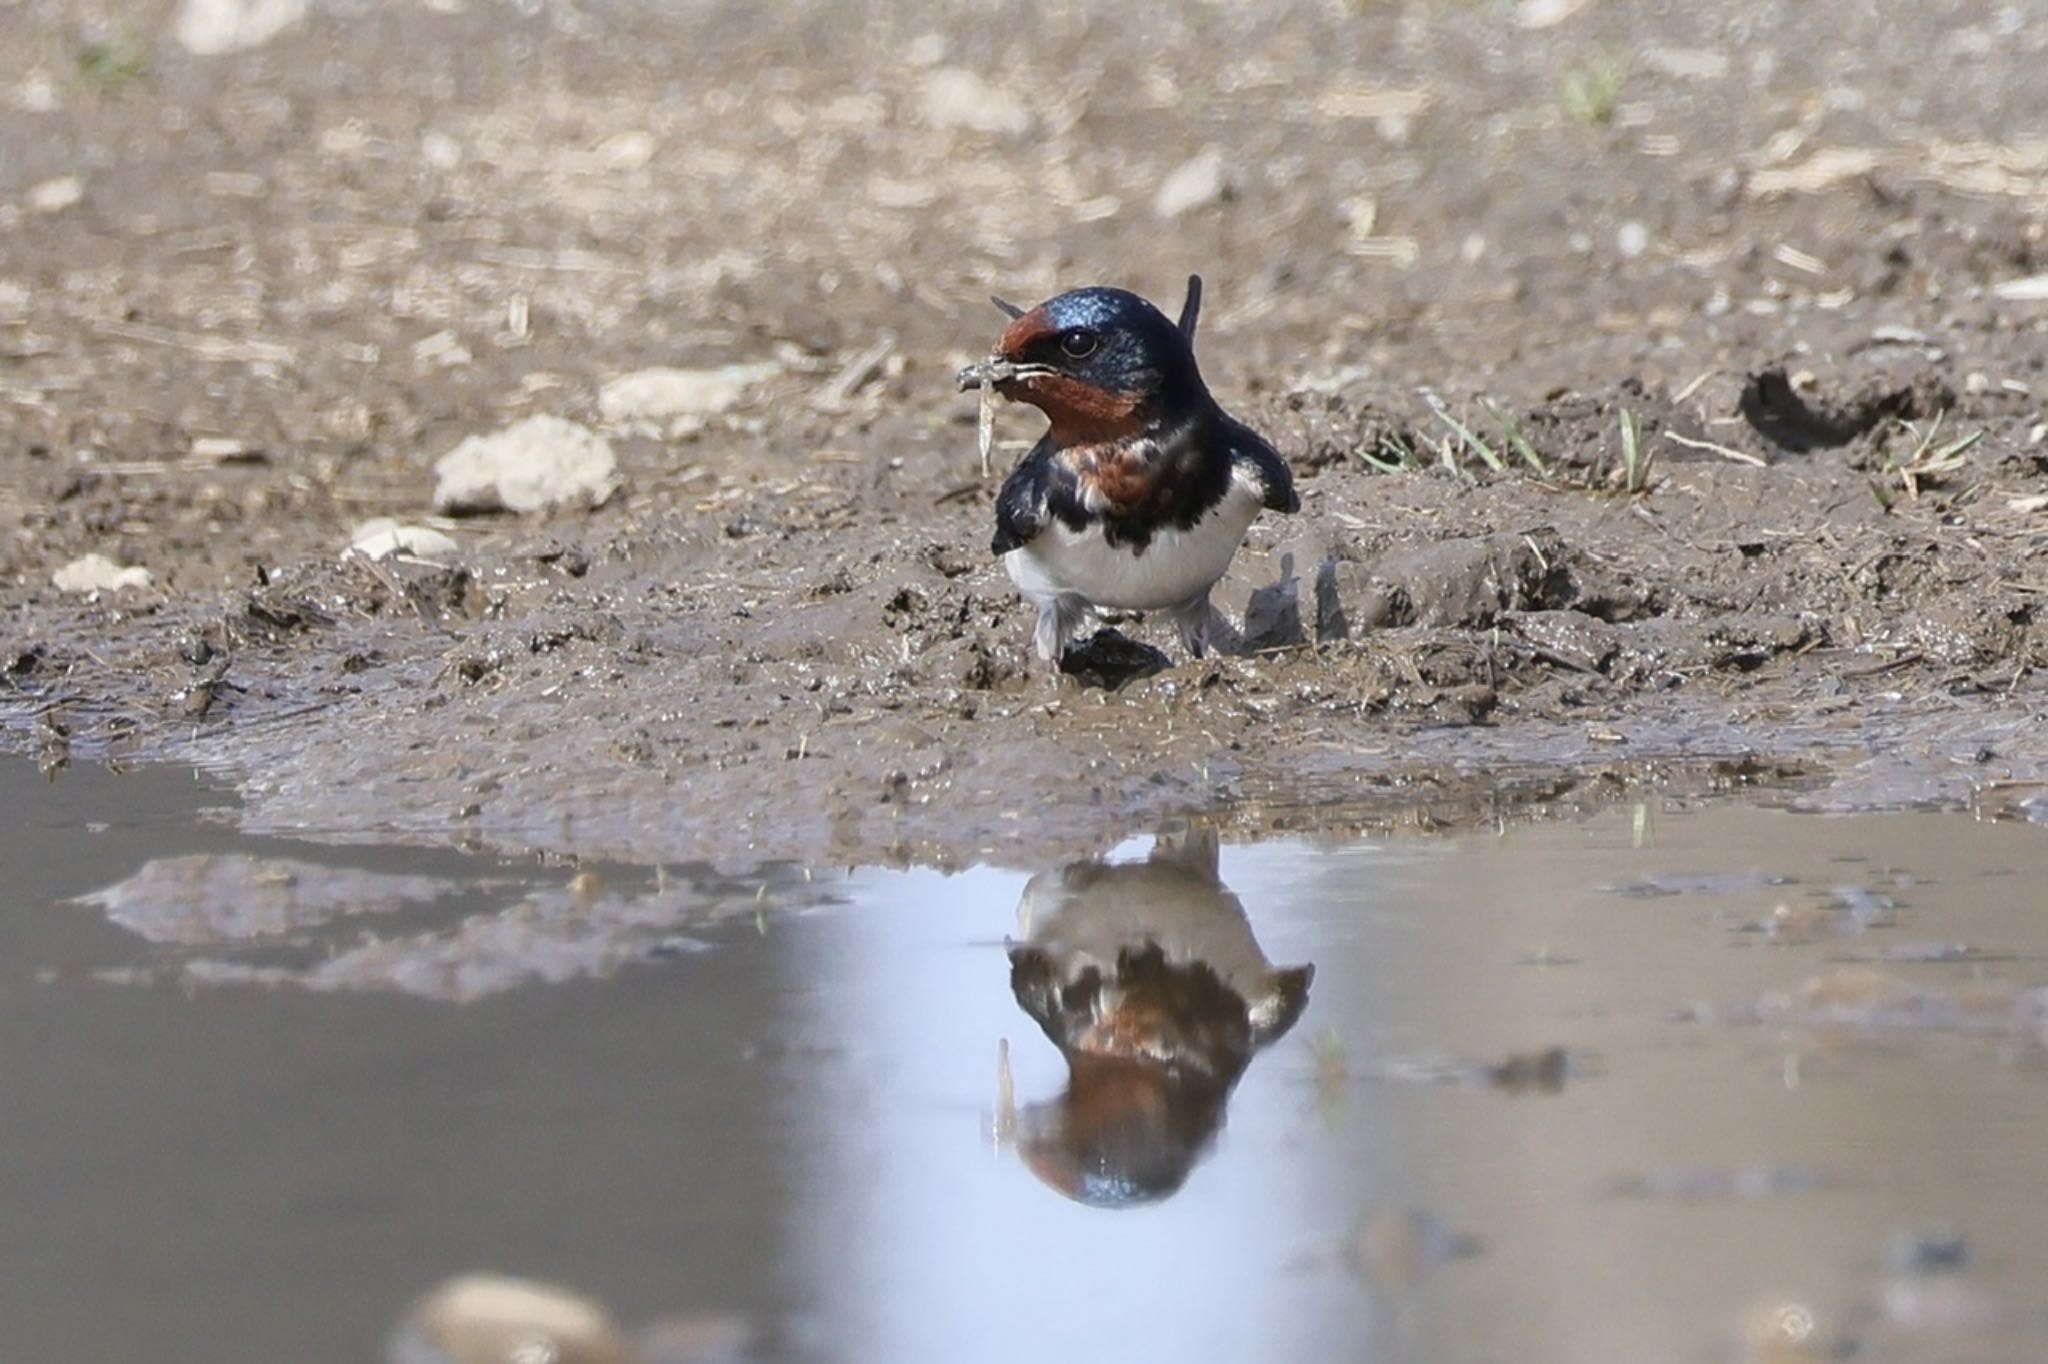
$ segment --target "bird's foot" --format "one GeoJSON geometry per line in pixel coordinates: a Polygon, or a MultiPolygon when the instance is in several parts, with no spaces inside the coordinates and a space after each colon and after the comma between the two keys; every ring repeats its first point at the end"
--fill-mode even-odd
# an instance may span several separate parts
{"type": "Polygon", "coordinates": [[[1170,616],[1176,626],[1182,644],[1193,658],[1202,660],[1206,655],[1210,639],[1211,623],[1215,613],[1205,590],[1201,595],[1171,609],[1170,616]]]}

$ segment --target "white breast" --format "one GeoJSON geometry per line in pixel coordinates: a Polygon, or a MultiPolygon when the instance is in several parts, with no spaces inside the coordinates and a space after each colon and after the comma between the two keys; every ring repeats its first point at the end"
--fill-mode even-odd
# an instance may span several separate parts
{"type": "Polygon", "coordinates": [[[1110,545],[1098,523],[1077,531],[1054,519],[1033,541],[1004,555],[1006,569],[1023,594],[1036,600],[1066,595],[1080,596],[1094,606],[1122,610],[1157,610],[1184,603],[1208,589],[1223,576],[1262,504],[1263,494],[1254,481],[1241,475],[1234,477],[1224,498],[1201,520],[1187,530],[1168,528],[1155,532],[1140,554],[1129,544],[1110,545]]]}

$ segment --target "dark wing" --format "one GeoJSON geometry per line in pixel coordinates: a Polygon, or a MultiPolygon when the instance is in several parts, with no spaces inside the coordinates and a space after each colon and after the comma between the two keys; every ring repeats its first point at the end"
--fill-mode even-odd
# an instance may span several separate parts
{"type": "Polygon", "coordinates": [[[1226,418],[1233,465],[1251,469],[1264,491],[1264,508],[1283,513],[1294,513],[1300,509],[1300,499],[1295,489],[1290,469],[1280,455],[1258,434],[1234,419],[1226,418]]]}
{"type": "Polygon", "coordinates": [[[1000,556],[1020,547],[1037,537],[1048,521],[1055,477],[1053,446],[1050,438],[1043,438],[1005,479],[996,501],[996,528],[991,544],[992,552],[1000,556]]]}

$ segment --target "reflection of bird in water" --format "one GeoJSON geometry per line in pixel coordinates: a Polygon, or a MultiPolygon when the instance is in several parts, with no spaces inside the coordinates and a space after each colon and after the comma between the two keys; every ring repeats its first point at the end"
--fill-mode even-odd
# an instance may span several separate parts
{"type": "Polygon", "coordinates": [[[1010,949],[1012,992],[1061,1052],[1069,1065],[1069,1084],[1060,1099],[1029,1106],[1014,1118],[1015,1139],[1027,1163],[1042,1180],[1079,1201],[1100,1206],[1128,1206],[1155,1201],[1175,1193],[1222,1125],[1230,1092],[1256,1052],[1289,1031],[1306,1005],[1313,967],[1276,968],[1262,955],[1239,899],[1218,880],[1218,842],[1212,830],[1159,841],[1146,861],[1124,865],[1088,860],[1039,874],[1027,884],[1019,908],[1019,941],[1010,949]]]}

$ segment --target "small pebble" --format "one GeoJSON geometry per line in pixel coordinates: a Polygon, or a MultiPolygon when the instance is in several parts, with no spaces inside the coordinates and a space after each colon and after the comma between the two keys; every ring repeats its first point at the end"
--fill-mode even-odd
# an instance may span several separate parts
{"type": "Polygon", "coordinates": [[[213,55],[242,51],[263,45],[301,23],[309,10],[307,0],[185,0],[178,10],[173,29],[176,40],[192,54],[213,55]]]}
{"type": "Polygon", "coordinates": [[[137,588],[148,588],[154,585],[154,576],[148,569],[137,566],[123,566],[100,553],[89,553],[62,566],[52,576],[52,583],[58,590],[69,593],[88,594],[137,588]]]}
{"type": "Polygon", "coordinates": [[[923,120],[932,127],[1015,137],[1029,132],[1035,121],[1032,111],[1016,97],[992,85],[977,72],[961,67],[937,67],[926,74],[920,103],[923,120]]]}
{"type": "Polygon", "coordinates": [[[74,175],[54,178],[38,183],[27,192],[27,203],[29,208],[40,214],[54,214],[72,207],[81,202],[84,196],[84,182],[78,177],[74,175]]]}
{"type": "Polygon", "coordinates": [[[1169,172],[1161,182],[1154,199],[1154,211],[1160,217],[1169,219],[1181,216],[1226,196],[1229,189],[1222,150],[1211,145],[1169,172]]]}

